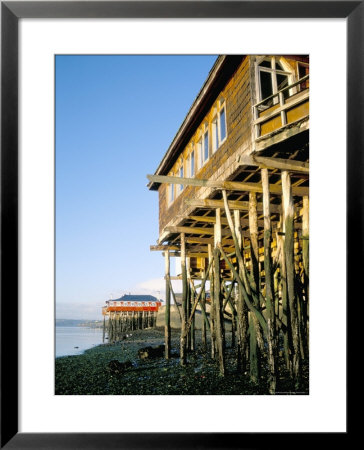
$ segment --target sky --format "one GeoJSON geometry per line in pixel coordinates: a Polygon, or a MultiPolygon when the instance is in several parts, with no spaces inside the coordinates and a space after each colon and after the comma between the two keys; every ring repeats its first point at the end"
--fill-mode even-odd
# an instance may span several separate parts
{"type": "Polygon", "coordinates": [[[149,248],[158,239],[158,192],[148,190],[146,175],[154,173],[180,126],[216,59],[216,55],[190,56],[56,55],[56,318],[101,320],[101,308],[109,298],[118,298],[127,293],[153,295],[164,300],[164,263],[160,252],[151,252],[149,248]]]}

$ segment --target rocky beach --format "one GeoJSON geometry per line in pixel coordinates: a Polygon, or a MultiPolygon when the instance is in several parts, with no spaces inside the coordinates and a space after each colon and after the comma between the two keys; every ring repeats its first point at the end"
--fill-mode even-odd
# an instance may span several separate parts
{"type": "MultiPolygon", "coordinates": [[[[217,364],[202,347],[200,331],[196,332],[197,350],[188,354],[188,363],[186,367],[180,367],[179,350],[179,330],[172,330],[172,356],[170,360],[164,360],[160,346],[164,345],[164,329],[160,327],[134,331],[125,335],[123,340],[115,343],[106,343],[85,351],[84,354],[55,358],[55,395],[219,395],[261,395],[268,394],[267,375],[266,370],[263,366],[260,382],[256,384],[250,382],[248,373],[244,374],[238,373],[236,365],[237,358],[236,349],[231,347],[231,333],[226,334],[226,364],[227,372],[225,377],[220,376],[217,364]],[[143,351],[150,346],[155,351],[143,351]]],[[[277,394],[308,394],[308,362],[304,367],[304,378],[300,392],[295,391],[294,385],[287,372],[281,369],[277,384],[277,394]]]]}

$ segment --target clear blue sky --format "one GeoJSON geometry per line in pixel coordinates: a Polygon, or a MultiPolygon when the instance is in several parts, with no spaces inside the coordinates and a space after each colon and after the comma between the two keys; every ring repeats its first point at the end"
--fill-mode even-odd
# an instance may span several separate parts
{"type": "Polygon", "coordinates": [[[147,174],[154,172],[182,122],[214,62],[217,56],[81,56],[63,55],[56,58],[56,318],[95,319],[100,318],[100,308],[112,293],[114,299],[125,293],[148,294],[164,297],[163,286],[164,264],[160,252],[150,252],[149,247],[158,237],[158,193],[147,189],[147,174]]]}

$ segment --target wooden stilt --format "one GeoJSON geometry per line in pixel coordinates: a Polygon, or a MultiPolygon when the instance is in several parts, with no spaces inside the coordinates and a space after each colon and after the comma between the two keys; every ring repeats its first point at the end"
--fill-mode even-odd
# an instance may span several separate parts
{"type": "Polygon", "coordinates": [[[168,359],[170,358],[171,346],[171,338],[170,315],[170,299],[171,295],[170,288],[170,264],[169,249],[164,253],[165,261],[165,268],[166,290],[166,297],[165,320],[165,358],[168,359]]]}
{"type": "Polygon", "coordinates": [[[186,261],[186,255],[185,234],[181,232],[181,261],[182,283],[182,317],[180,347],[180,364],[184,367],[187,363],[187,339],[186,332],[187,310],[187,284],[186,261]]]}
{"type": "Polygon", "coordinates": [[[286,265],[285,258],[283,237],[285,229],[284,218],[282,214],[280,222],[282,225],[283,235],[277,233],[277,238],[280,243],[280,247],[283,248],[280,255],[280,275],[282,303],[282,318],[281,318],[283,327],[282,327],[281,331],[283,335],[283,345],[285,361],[287,370],[291,371],[291,367],[290,344],[291,340],[290,333],[289,310],[288,297],[287,288],[286,265]]]}
{"type": "MultiPolygon", "coordinates": [[[[186,313],[186,321],[189,317],[191,312],[192,305],[191,307],[191,296],[192,294],[191,289],[190,268],[190,258],[186,256],[186,266],[187,286],[187,292],[186,313]]],[[[188,328],[187,337],[187,350],[191,352],[191,327],[188,328]]]]}
{"type": "MultiPolygon", "coordinates": [[[[207,347],[206,325],[205,320],[202,320],[201,331],[201,336],[202,346],[205,351],[207,347]]],[[[201,286],[202,293],[201,295],[201,299],[200,301],[202,305],[201,309],[205,308],[206,302],[205,292],[205,288],[201,286]]],[[[203,265],[204,269],[202,275],[204,279],[206,272],[206,261],[204,258],[203,263],[203,265]]]]}
{"type": "MultiPolygon", "coordinates": [[[[237,310],[237,314],[238,356],[238,370],[244,373],[246,369],[247,334],[248,328],[248,313],[246,305],[243,298],[242,288],[238,284],[237,288],[236,299],[237,310]]],[[[242,236],[241,229],[240,210],[234,210],[234,226],[237,239],[240,250],[242,247],[242,236]]],[[[241,272],[239,276],[242,276],[241,272]]]]}
{"type": "Polygon", "coordinates": [[[215,323],[214,292],[214,279],[212,267],[213,258],[214,258],[212,250],[212,245],[208,243],[209,266],[211,267],[210,272],[210,322],[211,352],[211,356],[214,360],[216,351],[216,342],[215,323]]]}
{"type": "Polygon", "coordinates": [[[294,210],[290,174],[286,171],[282,171],[282,183],[284,220],[285,226],[284,251],[286,266],[287,288],[292,336],[293,352],[292,364],[294,379],[295,377],[296,388],[299,388],[301,373],[301,363],[299,343],[299,328],[297,310],[297,299],[295,291],[294,253],[294,231],[293,224],[294,210]]]}
{"type": "Polygon", "coordinates": [[[194,351],[195,349],[195,312],[196,311],[192,312],[192,304],[193,304],[195,300],[195,295],[194,282],[191,278],[190,280],[191,284],[191,293],[190,297],[191,301],[191,305],[192,319],[190,332],[191,340],[191,350],[194,351]]]}
{"type": "Polygon", "coordinates": [[[268,169],[261,169],[262,184],[263,190],[263,203],[264,225],[264,264],[265,280],[266,302],[267,337],[268,351],[269,383],[269,393],[274,394],[276,390],[276,350],[275,327],[274,293],[273,282],[272,263],[271,252],[272,232],[271,228],[270,207],[269,176],[268,169]]]}
{"type": "Polygon", "coordinates": [[[216,326],[216,338],[219,362],[220,375],[225,376],[225,340],[224,321],[222,307],[221,282],[220,273],[220,251],[218,245],[221,244],[221,212],[220,208],[216,208],[216,222],[214,226],[214,241],[215,245],[214,254],[214,265],[213,269],[214,285],[214,295],[216,326]]]}
{"type": "Polygon", "coordinates": [[[111,335],[111,327],[110,312],[108,313],[107,330],[107,335],[109,343],[110,343],[111,339],[110,337],[111,335]]]}
{"type": "Polygon", "coordinates": [[[102,341],[104,344],[105,339],[106,323],[106,315],[104,315],[103,320],[103,334],[102,341]]]}
{"type": "MultiPolygon", "coordinates": [[[[255,192],[249,192],[249,225],[251,249],[251,258],[253,289],[258,295],[259,289],[259,262],[258,235],[257,212],[257,201],[255,192]]],[[[254,315],[250,314],[249,328],[250,332],[250,377],[253,382],[258,382],[260,374],[260,353],[258,345],[259,333],[259,323],[254,315]]],[[[254,306],[260,310],[259,297],[257,294],[254,299],[254,306]]]]}
{"type": "Polygon", "coordinates": [[[303,304],[302,318],[303,322],[303,330],[305,338],[304,340],[305,348],[306,353],[308,354],[309,330],[308,322],[309,314],[309,198],[304,196],[303,200],[302,231],[302,254],[304,274],[303,275],[304,292],[305,296],[303,304]]]}

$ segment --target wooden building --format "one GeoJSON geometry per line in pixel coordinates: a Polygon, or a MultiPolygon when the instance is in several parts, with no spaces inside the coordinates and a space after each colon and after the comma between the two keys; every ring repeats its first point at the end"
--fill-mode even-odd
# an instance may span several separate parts
{"type": "Polygon", "coordinates": [[[105,334],[107,331],[109,342],[120,340],[127,331],[154,327],[156,323],[156,316],[161,305],[161,301],[150,295],[125,295],[120,298],[107,300],[106,305],[102,309],[102,313],[104,317],[103,330],[103,341],[105,338],[105,334]],[[106,324],[106,317],[108,319],[106,324]]]}
{"type": "MultiPolygon", "coordinates": [[[[225,309],[229,308],[233,325],[233,343],[237,345],[237,368],[243,373],[249,368],[250,378],[257,382],[262,364],[268,365],[270,392],[274,393],[280,361],[279,354],[283,352],[285,366],[290,372],[298,389],[301,381],[302,364],[308,357],[308,333],[309,327],[308,286],[309,138],[309,58],[304,55],[254,55],[218,57],[198,95],[154,174],[148,176],[150,190],[159,191],[159,239],[150,249],[163,251],[165,261],[166,295],[166,358],[170,356],[170,333],[168,315],[171,291],[170,272],[170,257],[181,256],[182,302],[182,326],[180,346],[181,365],[186,364],[188,350],[194,347],[193,315],[198,304],[204,311],[206,282],[211,293],[211,313],[204,316],[210,341],[211,356],[219,363],[221,375],[225,373],[225,338],[224,321],[225,309]]],[[[206,329],[202,340],[206,343],[206,329]]]]}

